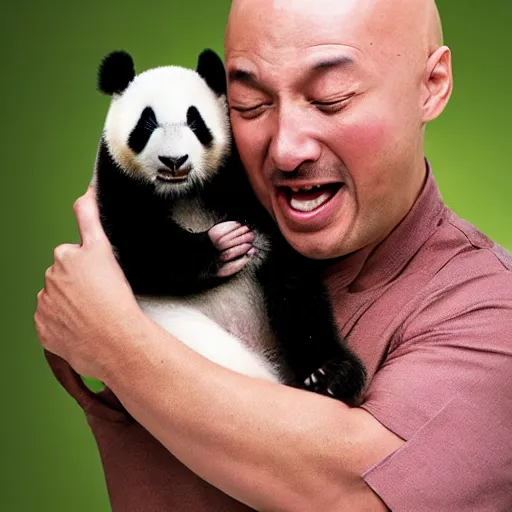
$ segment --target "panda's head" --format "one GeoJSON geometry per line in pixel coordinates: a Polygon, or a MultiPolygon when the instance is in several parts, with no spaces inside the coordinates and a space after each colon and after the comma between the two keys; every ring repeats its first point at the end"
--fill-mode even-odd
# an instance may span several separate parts
{"type": "Polygon", "coordinates": [[[200,55],[196,70],[175,66],[156,67],[136,75],[132,58],[125,52],[120,51],[109,54],[101,62],[98,73],[98,87],[103,93],[113,95],[103,132],[103,138],[112,157],[122,170],[132,177],[154,185],[156,191],[161,194],[182,195],[204,184],[216,173],[230,153],[231,139],[226,99],[226,82],[224,65],[219,57],[211,50],[206,50],[200,55]]]}

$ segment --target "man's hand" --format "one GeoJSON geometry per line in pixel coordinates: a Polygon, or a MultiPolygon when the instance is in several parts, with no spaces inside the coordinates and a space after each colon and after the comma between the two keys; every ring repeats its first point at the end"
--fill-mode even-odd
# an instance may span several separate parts
{"type": "Polygon", "coordinates": [[[109,241],[101,225],[93,188],[91,186],[85,195],[75,201],[74,208],[82,244],[62,244],[54,250],[54,264],[46,270],[44,288],[38,293],[36,311],[34,317],[36,330],[43,347],[65,359],[78,373],[101,380],[105,380],[111,360],[116,357],[117,350],[124,341],[123,333],[130,329],[130,323],[143,315],[115,257],[109,241]]]}
{"type": "Polygon", "coordinates": [[[224,263],[219,270],[218,277],[225,277],[233,275],[243,269],[248,262],[250,258],[256,254],[257,250],[252,244],[255,238],[254,234],[248,227],[233,221],[227,221],[214,225],[208,232],[210,239],[214,245],[220,252],[220,260],[224,263]]]}

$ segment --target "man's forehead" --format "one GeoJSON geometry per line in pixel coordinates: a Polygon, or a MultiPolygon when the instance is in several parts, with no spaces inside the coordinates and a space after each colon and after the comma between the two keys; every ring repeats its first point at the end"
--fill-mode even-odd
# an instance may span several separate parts
{"type": "Polygon", "coordinates": [[[340,44],[353,47],[366,52],[393,52],[396,48],[414,53],[420,50],[424,53],[441,44],[439,20],[434,0],[345,0],[233,0],[226,32],[225,49],[228,59],[231,52],[246,51],[258,51],[263,58],[266,50],[271,52],[276,50],[285,51],[287,47],[297,49],[311,48],[318,45],[340,44]]]}
{"type": "Polygon", "coordinates": [[[317,44],[339,43],[344,39],[350,39],[346,28],[353,30],[358,22],[354,11],[359,3],[355,0],[343,0],[337,3],[330,0],[318,0],[306,2],[299,0],[233,0],[226,35],[226,46],[235,48],[254,45],[255,40],[263,46],[267,45],[286,46],[286,42],[292,47],[307,47],[317,44]],[[340,21],[352,19],[348,27],[340,26],[340,21]]]}

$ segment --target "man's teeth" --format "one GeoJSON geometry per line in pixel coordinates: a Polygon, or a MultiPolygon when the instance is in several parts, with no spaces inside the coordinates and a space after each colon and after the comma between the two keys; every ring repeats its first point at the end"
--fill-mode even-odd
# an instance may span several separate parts
{"type": "Polygon", "coordinates": [[[314,199],[308,200],[300,200],[293,197],[291,199],[290,204],[293,209],[304,212],[308,212],[312,211],[328,200],[331,196],[331,193],[325,192],[318,197],[314,199]]]}
{"type": "Polygon", "coordinates": [[[309,191],[315,189],[317,189],[321,187],[321,185],[317,185],[313,186],[309,186],[297,188],[298,187],[291,187],[291,190],[294,192],[309,191]]]}

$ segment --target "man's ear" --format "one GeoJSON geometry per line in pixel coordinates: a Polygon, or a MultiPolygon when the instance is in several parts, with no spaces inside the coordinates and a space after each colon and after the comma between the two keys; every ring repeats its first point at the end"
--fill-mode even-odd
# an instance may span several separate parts
{"type": "Polygon", "coordinates": [[[219,96],[226,95],[227,93],[227,84],[224,64],[219,56],[212,50],[207,49],[199,55],[196,71],[206,82],[211,89],[219,96]]]}
{"type": "Polygon", "coordinates": [[[423,114],[423,122],[426,123],[438,117],[442,112],[446,106],[451,95],[453,85],[453,81],[451,61],[451,50],[446,46],[442,46],[429,56],[423,79],[423,84],[422,103],[421,107],[423,114]]]}

